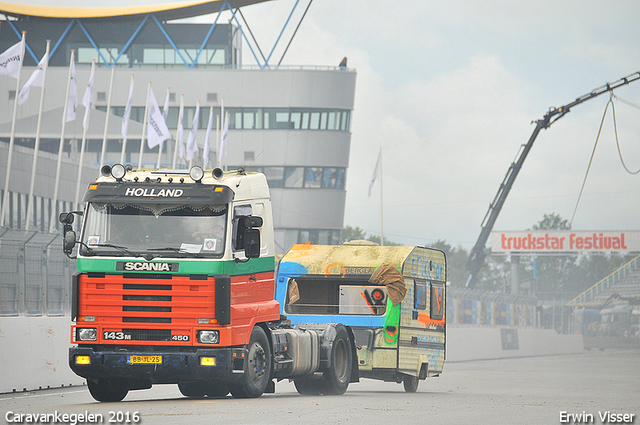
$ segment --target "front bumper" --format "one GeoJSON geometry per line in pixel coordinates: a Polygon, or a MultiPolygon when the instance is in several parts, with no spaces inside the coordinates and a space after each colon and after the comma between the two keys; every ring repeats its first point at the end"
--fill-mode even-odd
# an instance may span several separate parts
{"type": "Polygon", "coordinates": [[[181,351],[169,349],[163,350],[156,346],[153,351],[133,350],[128,346],[126,351],[110,348],[98,347],[70,347],[69,352],[69,366],[78,375],[87,379],[109,378],[114,379],[124,379],[157,383],[175,383],[199,380],[213,380],[233,382],[240,378],[244,369],[244,359],[246,355],[246,349],[239,347],[233,347],[198,349],[187,351],[181,351]],[[132,356],[161,356],[161,363],[145,364],[135,364],[131,362],[132,356]],[[201,357],[215,358],[215,365],[202,366],[200,361],[201,357]],[[75,359],[79,356],[87,356],[89,360],[88,364],[77,364],[75,359]]]}

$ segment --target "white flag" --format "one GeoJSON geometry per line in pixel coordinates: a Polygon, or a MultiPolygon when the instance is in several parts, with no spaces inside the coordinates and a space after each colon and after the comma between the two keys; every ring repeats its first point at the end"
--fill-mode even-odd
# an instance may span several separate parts
{"type": "Polygon", "coordinates": [[[192,124],[192,127],[187,140],[187,160],[192,160],[195,154],[198,150],[197,142],[196,141],[196,137],[199,119],[199,107],[200,109],[199,103],[197,103],[195,113],[192,124]]]}
{"type": "Polygon", "coordinates": [[[18,104],[21,105],[28,100],[31,86],[42,87],[43,83],[44,66],[48,61],[47,55],[45,53],[40,62],[33,73],[29,79],[25,84],[21,90],[18,96],[18,104]]]}
{"type": "Polygon", "coordinates": [[[152,90],[151,89],[150,96],[149,107],[147,119],[147,130],[148,134],[147,143],[149,148],[151,149],[161,144],[165,140],[170,139],[170,134],[152,90]]]}
{"type": "Polygon", "coordinates": [[[225,115],[224,122],[224,126],[221,138],[220,151],[218,155],[218,166],[221,167],[222,165],[222,161],[223,159],[226,154],[227,142],[227,135],[229,124],[229,112],[226,112],[225,115]]]}
{"type": "Polygon", "coordinates": [[[87,129],[89,122],[91,105],[92,105],[94,79],[95,71],[95,66],[92,66],[92,70],[84,95],[83,100],[83,104],[85,108],[85,112],[83,120],[83,128],[87,129]]]}
{"type": "Polygon", "coordinates": [[[22,53],[22,41],[21,41],[9,48],[4,52],[0,56],[0,75],[6,75],[17,79],[20,66],[20,62],[22,53]]]}
{"type": "Polygon", "coordinates": [[[169,107],[170,93],[168,88],[162,112],[162,115],[166,122],[166,120],[168,115],[169,107]]]}
{"type": "Polygon", "coordinates": [[[371,178],[368,192],[368,196],[370,197],[373,186],[377,178],[379,177],[381,164],[381,151],[380,151],[376,164],[373,174],[371,178]]]}
{"type": "Polygon", "coordinates": [[[134,85],[134,81],[132,77],[131,81],[130,86],[129,96],[125,108],[122,121],[121,132],[123,139],[127,139],[128,127],[131,113],[132,105],[132,101],[134,85]]]}
{"type": "Polygon", "coordinates": [[[75,66],[75,62],[71,62],[71,78],[69,88],[69,98],[67,108],[67,117],[66,122],[72,121],[76,119],[77,97],[76,75],[75,66]]]}
{"type": "Polygon", "coordinates": [[[206,170],[209,159],[209,152],[210,136],[212,128],[213,118],[214,113],[213,112],[213,107],[210,107],[210,112],[209,117],[204,144],[203,151],[203,166],[206,170]]]}

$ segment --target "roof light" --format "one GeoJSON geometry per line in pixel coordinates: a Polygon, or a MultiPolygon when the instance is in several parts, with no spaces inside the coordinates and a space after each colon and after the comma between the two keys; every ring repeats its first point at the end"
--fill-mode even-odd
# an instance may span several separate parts
{"type": "Polygon", "coordinates": [[[111,168],[111,175],[117,180],[122,180],[122,179],[126,174],[126,169],[124,165],[120,164],[114,164],[111,168]]]}
{"type": "Polygon", "coordinates": [[[193,166],[189,171],[189,175],[195,182],[199,183],[202,179],[204,176],[204,171],[201,167],[197,166],[193,166]]]}

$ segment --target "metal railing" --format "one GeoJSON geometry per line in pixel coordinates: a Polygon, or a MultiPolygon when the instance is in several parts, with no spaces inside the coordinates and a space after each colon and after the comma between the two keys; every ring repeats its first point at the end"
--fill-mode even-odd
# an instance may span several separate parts
{"type": "Polygon", "coordinates": [[[0,316],[62,316],[69,313],[69,292],[72,272],[75,268],[75,261],[68,258],[62,253],[62,236],[58,234],[4,228],[0,228],[0,316]]]}
{"type": "Polygon", "coordinates": [[[612,286],[618,283],[630,274],[640,270],[640,256],[638,256],[633,259],[592,286],[571,300],[567,305],[570,306],[587,306],[600,304],[600,302],[596,300],[596,297],[601,294],[612,286]]]}

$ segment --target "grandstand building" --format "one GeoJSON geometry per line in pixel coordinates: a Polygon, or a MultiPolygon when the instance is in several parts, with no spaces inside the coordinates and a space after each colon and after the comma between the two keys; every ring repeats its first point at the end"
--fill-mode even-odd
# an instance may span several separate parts
{"type": "MultiPolygon", "coordinates": [[[[100,163],[127,163],[155,168],[159,149],[140,148],[148,85],[161,108],[169,98],[168,127],[176,140],[180,102],[184,100],[183,126],[185,142],[199,104],[197,140],[199,150],[192,164],[203,165],[205,156],[203,150],[211,106],[215,117],[229,113],[226,156],[220,160],[225,167],[265,172],[271,186],[277,251],[284,252],[294,243],[338,244],[343,223],[356,72],[338,64],[343,57],[336,57],[335,66],[283,66],[262,54],[239,9],[263,2],[259,0],[193,1],[142,1],[133,6],[121,0],[104,3],[89,0],[80,7],[70,0],[55,1],[30,0],[4,3],[0,24],[0,52],[19,42],[25,30],[27,49],[21,78],[24,85],[45,52],[46,40],[51,40],[37,162],[32,220],[26,224],[30,180],[39,112],[40,88],[32,88],[30,98],[18,109],[4,228],[49,231],[51,215],[74,208],[78,175],[81,168],[81,192],[98,175],[100,163]],[[66,123],[59,194],[54,205],[55,179],[70,58],[74,50],[78,99],[76,120],[66,123]],[[84,163],[79,167],[82,148],[84,107],[82,101],[93,61],[96,66],[84,163]],[[121,123],[132,79],[134,83],[131,117],[124,154],[121,123]],[[208,13],[216,19],[212,24],[174,22],[178,19],[192,17],[208,13]],[[242,64],[242,51],[248,49],[256,64],[242,64]],[[219,11],[232,15],[232,20],[219,23],[219,11]]],[[[6,176],[17,80],[0,75],[0,175],[6,176]]],[[[206,168],[216,166],[221,132],[216,132],[215,118],[206,168]]],[[[176,142],[165,142],[160,159],[161,167],[173,167],[176,142]]],[[[187,167],[189,162],[178,158],[176,167],[187,167]]]]}

